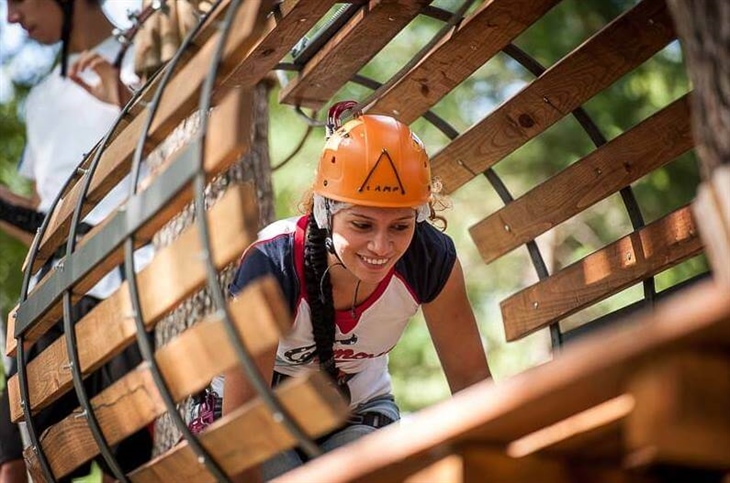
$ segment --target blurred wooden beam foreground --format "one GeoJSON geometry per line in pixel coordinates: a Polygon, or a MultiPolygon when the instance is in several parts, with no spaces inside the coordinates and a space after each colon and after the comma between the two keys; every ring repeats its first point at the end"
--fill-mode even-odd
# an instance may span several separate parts
{"type": "Polygon", "coordinates": [[[620,330],[597,334],[567,349],[553,361],[498,384],[486,382],[462,391],[449,401],[420,412],[401,425],[386,428],[343,449],[339,449],[277,479],[278,483],[319,481],[338,482],[400,482],[432,464],[451,457],[450,478],[429,481],[651,481],[650,466],[697,464],[719,471],[730,469],[730,452],[723,452],[730,437],[730,393],[727,389],[730,372],[730,298],[724,288],[710,281],[671,298],[653,313],[630,321],[620,330]],[[589,424],[576,434],[555,423],[577,424],[570,417],[624,395],[632,401],[623,411],[613,410],[618,423],[592,416],[608,429],[599,432],[589,424]],[[518,453],[511,445],[549,426],[554,434],[542,435],[546,445],[534,445],[531,454],[518,453]],[[582,444],[561,446],[561,442],[581,435],[586,434],[582,444]],[[679,445],[671,436],[675,430],[692,438],[679,445]],[[688,389],[704,388],[698,400],[688,389]],[[664,411],[652,410],[659,400],[664,402],[664,411]],[[479,468],[475,478],[472,464],[479,468]],[[712,430],[702,436],[703,427],[712,430]]]}

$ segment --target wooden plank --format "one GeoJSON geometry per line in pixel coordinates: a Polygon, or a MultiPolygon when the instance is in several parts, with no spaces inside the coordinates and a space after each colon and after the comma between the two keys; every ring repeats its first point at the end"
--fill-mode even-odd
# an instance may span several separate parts
{"type": "MultiPolygon", "coordinates": [[[[281,424],[273,419],[271,413],[258,399],[237,409],[212,425],[201,436],[201,442],[219,462],[227,474],[234,475],[264,461],[278,452],[293,447],[296,441],[281,424]]],[[[275,389],[285,409],[310,437],[320,436],[336,428],[343,423],[348,411],[347,406],[331,384],[327,383],[321,375],[315,373],[309,378],[293,378],[275,389]]],[[[130,474],[130,479],[135,482],[197,482],[215,481],[206,471],[185,441],[153,461],[130,474]]]]}
{"type": "Polygon", "coordinates": [[[228,88],[232,88],[237,86],[250,87],[256,84],[262,79],[275,67],[278,62],[286,56],[293,47],[335,3],[335,0],[285,0],[277,6],[283,18],[276,20],[273,16],[269,18],[265,33],[261,36],[261,40],[239,64],[228,73],[220,76],[221,84],[217,90],[214,99],[228,88]]]}
{"type": "MultiPolygon", "coordinates": [[[[182,334],[155,354],[160,370],[168,385],[175,401],[180,401],[187,395],[204,388],[213,377],[238,365],[238,359],[228,341],[222,319],[214,314],[182,334]]],[[[92,406],[104,433],[110,444],[114,444],[143,427],[167,411],[154,383],[149,367],[143,364],[92,399],[92,406]]],[[[254,357],[276,346],[283,328],[289,325],[290,317],[273,280],[269,279],[243,292],[231,305],[236,325],[245,332],[245,343],[254,357]],[[269,301],[275,302],[272,307],[268,306],[269,301]]],[[[98,449],[84,418],[75,412],[44,432],[41,441],[55,475],[61,477],[97,454],[98,449]]]]}
{"type": "MultiPolygon", "coordinates": [[[[217,45],[220,33],[216,33],[187,64],[180,69],[167,86],[162,96],[149,132],[152,139],[160,141],[197,107],[200,90],[209,70],[209,66],[217,45]]],[[[82,211],[83,216],[115,186],[127,175],[135,149],[146,122],[146,111],[133,119],[129,126],[115,138],[105,151],[94,174],[82,211]]],[[[254,45],[263,26],[261,17],[265,14],[259,10],[260,0],[244,2],[235,19],[236,28],[232,30],[225,51],[227,61],[236,64],[239,56],[248,52],[250,47],[254,45]]],[[[77,183],[69,192],[62,203],[57,208],[56,223],[48,228],[40,244],[39,255],[34,264],[34,271],[51,256],[66,237],[74,207],[81,194],[81,186],[77,183]]],[[[225,63],[221,67],[221,75],[226,75],[226,69],[229,64],[225,63]]]]}
{"type": "Polygon", "coordinates": [[[537,79],[483,120],[461,135],[432,158],[433,175],[442,179],[446,193],[450,193],[490,167],[527,142],[659,51],[675,37],[671,17],[663,0],[644,0],[639,4],[616,19],[553,66],[537,79]]]}
{"type": "MultiPolygon", "coordinates": [[[[469,445],[455,449],[455,454],[442,459],[429,467],[405,479],[405,483],[468,483],[495,482],[537,482],[546,483],[587,482],[604,483],[655,482],[651,477],[630,474],[605,462],[567,460],[534,456],[518,458],[509,457],[494,447],[477,445],[469,445]]],[[[404,481],[392,475],[382,482],[404,481]]]]}
{"type": "Polygon", "coordinates": [[[688,97],[685,95],[657,113],[531,190],[523,196],[471,227],[469,231],[484,260],[487,264],[536,237],[623,188],[692,148],[693,142],[690,123],[688,97]]]}
{"type": "Polygon", "coordinates": [[[419,12],[429,2],[425,0],[368,0],[358,11],[303,67],[296,77],[283,88],[279,96],[279,103],[318,109],[324,104],[355,74],[398,34],[419,12]]]}
{"type": "Polygon", "coordinates": [[[714,279],[730,288],[730,188],[730,166],[722,166],[713,172],[712,179],[704,183],[699,187],[697,196],[692,208],[695,215],[701,236],[705,244],[708,258],[711,264],[714,279]]]}
{"type": "MultiPolygon", "coordinates": [[[[234,92],[211,115],[211,126],[216,129],[206,141],[206,155],[204,168],[210,177],[226,169],[247,150],[250,142],[251,103],[252,99],[250,92],[234,92]]],[[[192,186],[179,192],[168,204],[137,231],[136,242],[141,243],[148,239],[188,203],[193,199],[192,186]]],[[[80,297],[109,271],[122,263],[124,255],[123,246],[120,245],[103,258],[102,262],[93,269],[73,287],[73,293],[80,297]]],[[[62,316],[61,292],[59,291],[44,313],[32,323],[33,327],[26,332],[26,340],[35,341],[57,320],[62,316]]],[[[26,303],[41,303],[36,301],[39,297],[40,289],[45,283],[56,283],[56,278],[63,276],[53,269],[30,294],[26,303]]],[[[95,228],[81,242],[77,248],[77,252],[98,233],[102,230],[111,217],[95,228]]],[[[156,175],[153,183],[164,183],[166,171],[164,170],[156,175]]],[[[118,217],[126,216],[123,209],[119,209],[111,216],[118,217]]],[[[175,154],[174,159],[179,161],[187,150],[182,150],[175,154]]],[[[249,204],[252,198],[245,200],[249,204]]],[[[192,145],[186,149],[193,149],[192,145]]]]}
{"type": "Polygon", "coordinates": [[[17,314],[18,306],[16,305],[9,313],[7,317],[7,328],[4,351],[5,355],[9,357],[15,354],[17,347],[17,342],[15,338],[15,323],[17,314]]]}
{"type": "MultiPolygon", "coordinates": [[[[730,357],[727,352],[698,351],[673,354],[652,362],[636,372],[627,384],[628,389],[636,399],[637,407],[627,420],[625,433],[627,449],[643,454],[643,464],[667,464],[705,468],[726,469],[730,468],[730,393],[730,357]]],[[[640,462],[635,458],[633,464],[640,462]]]]}
{"type": "MultiPolygon", "coordinates": [[[[138,285],[143,318],[148,329],[186,297],[202,287],[207,281],[205,266],[199,255],[202,250],[198,226],[194,224],[185,230],[173,243],[159,251],[149,265],[138,274],[138,285]]],[[[115,292],[82,318],[75,326],[82,374],[88,374],[119,353],[135,339],[136,327],[130,315],[132,311],[127,281],[115,292]]],[[[255,239],[257,214],[253,188],[247,185],[232,187],[207,213],[211,234],[211,255],[216,268],[221,268],[236,260],[249,244],[255,239]]],[[[72,383],[66,350],[65,340],[59,339],[27,365],[31,408],[34,412],[52,402],[69,389],[72,383]]],[[[17,376],[13,376],[8,382],[13,421],[21,417],[17,376]]]]}
{"type": "Polygon", "coordinates": [[[432,49],[424,59],[365,109],[368,113],[375,114],[379,113],[398,117],[401,121],[407,124],[412,123],[506,46],[556,4],[560,0],[494,0],[485,3],[476,11],[457,26],[455,30],[432,49]]]}
{"type": "Polygon", "coordinates": [[[597,251],[541,281],[520,291],[504,300],[500,304],[507,341],[514,341],[617,293],[626,288],[702,252],[702,241],[699,236],[688,205],[597,251]]]}
{"type": "Polygon", "coordinates": [[[584,435],[589,434],[604,433],[603,429],[618,427],[617,422],[621,421],[634,410],[635,402],[631,394],[623,394],[568,417],[562,420],[539,429],[512,442],[506,447],[506,454],[511,457],[520,458],[546,450],[552,452],[558,447],[562,447],[562,451],[571,446],[570,440],[580,439],[584,435]]]}
{"type": "Polygon", "coordinates": [[[506,444],[532,432],[624,393],[626,380],[644,362],[673,351],[691,347],[698,350],[730,347],[730,301],[725,288],[709,282],[688,289],[658,305],[654,313],[634,318],[616,330],[590,336],[566,348],[552,361],[495,384],[490,381],[481,382],[454,395],[450,400],[412,415],[406,427],[391,426],[350,444],[346,451],[335,451],[281,477],[278,482],[327,481],[331,483],[386,481],[394,475],[405,476],[433,461],[435,455],[448,454],[458,443],[506,444]]]}

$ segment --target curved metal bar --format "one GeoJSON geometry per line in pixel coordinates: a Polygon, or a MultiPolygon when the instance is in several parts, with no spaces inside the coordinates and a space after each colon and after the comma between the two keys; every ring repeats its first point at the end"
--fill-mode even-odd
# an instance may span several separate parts
{"type": "Polygon", "coordinates": [[[21,398],[20,403],[25,415],[26,426],[31,442],[31,447],[38,458],[43,474],[48,481],[56,481],[49,463],[38,437],[30,406],[30,399],[27,381],[26,367],[24,363],[25,357],[25,353],[23,336],[21,335],[15,339],[18,341],[17,352],[18,365],[17,372],[21,398]]]}
{"type": "MultiPolygon", "coordinates": [[[[63,314],[64,334],[74,388],[90,430],[102,456],[117,479],[124,482],[129,481],[118,463],[102,430],[94,411],[89,397],[83,384],[83,376],[79,360],[77,341],[74,325],[76,321],[72,320],[72,303],[70,290],[63,293],[63,314]]],[[[82,208],[93,178],[102,156],[110,141],[111,137],[142,92],[141,88],[125,106],[101,142],[90,165],[84,172],[85,177],[81,185],[81,191],[76,202],[73,212],[66,245],[66,260],[73,252],[76,245],[76,236],[81,220],[82,208]]]]}
{"type": "MultiPolygon", "coordinates": [[[[633,230],[636,231],[645,226],[645,223],[638,202],[635,197],[632,187],[628,186],[619,191],[631,222],[633,230]]],[[[606,139],[584,108],[579,107],[571,113],[591,139],[597,148],[607,143],[606,139]]],[[[502,51],[519,63],[535,76],[538,77],[544,73],[546,69],[532,57],[514,44],[510,44],[502,51]]],[[[655,280],[652,276],[643,281],[644,297],[649,304],[653,305],[656,295],[655,280]]]]}
{"type": "MultiPolygon", "coordinates": [[[[178,411],[168,385],[160,370],[154,355],[154,350],[143,320],[136,272],[134,268],[134,236],[129,236],[124,243],[124,265],[136,328],[137,343],[143,358],[146,362],[169,415],[173,422],[197,457],[199,462],[205,465],[208,471],[219,481],[231,481],[216,460],[200,442],[197,436],[192,433],[178,411]]],[[[206,15],[202,16],[197,25],[187,35],[168,65],[151,102],[148,107],[148,114],[133,157],[130,175],[130,197],[136,195],[145,143],[165,88],[172,77],[176,66],[209,16],[218,9],[223,0],[217,0],[206,15]]]]}
{"type": "Polygon", "coordinates": [[[63,307],[64,329],[67,352],[70,359],[69,364],[71,369],[74,388],[82,410],[82,415],[86,418],[89,428],[102,456],[107,463],[114,476],[120,481],[125,482],[129,481],[116,459],[107,440],[103,433],[84,385],[80,366],[78,350],[73,317],[71,295],[67,290],[63,297],[63,307]]]}
{"type": "Polygon", "coordinates": [[[313,131],[314,127],[313,125],[309,124],[306,129],[300,140],[290,154],[285,157],[282,161],[275,165],[271,167],[272,172],[276,172],[278,170],[282,168],[292,160],[301,150],[305,144],[309,137],[313,131]]]}
{"type": "MultiPolygon", "coordinates": [[[[95,156],[90,165],[93,169],[85,170],[79,168],[68,178],[52,203],[48,213],[38,230],[29,250],[28,263],[23,278],[20,298],[21,302],[26,301],[30,283],[33,273],[32,268],[37,257],[41,241],[50,224],[51,215],[70,186],[82,176],[88,174],[88,179],[90,179],[103,151],[106,147],[111,136],[137,100],[145,89],[138,89],[121,112],[114,123],[98,146],[95,156]]],[[[51,481],[55,481],[42,447],[38,442],[37,433],[33,422],[26,376],[22,334],[17,340],[18,349],[17,356],[19,388],[22,396],[21,405],[25,415],[27,429],[45,476],[51,481]]],[[[78,222],[74,221],[71,227],[69,238],[74,238],[78,222]]],[[[87,188],[84,188],[83,194],[79,198],[79,204],[84,198],[87,188]]],[[[78,400],[87,399],[85,394],[80,395],[77,393],[78,400]]],[[[100,446],[100,450],[103,454],[104,450],[100,446]]],[[[109,469],[113,468],[111,463],[109,469]]],[[[76,210],[80,209],[77,205],[76,210]]]]}
{"type": "MultiPolygon", "coordinates": [[[[231,318],[223,292],[217,279],[217,271],[211,258],[210,232],[208,222],[205,215],[205,201],[204,192],[206,184],[206,174],[204,170],[205,144],[209,119],[204,115],[201,119],[197,158],[199,169],[194,181],[196,222],[200,235],[206,269],[208,288],[218,312],[223,318],[227,334],[252,386],[271,412],[274,420],[281,423],[298,442],[305,454],[311,458],[319,456],[323,453],[318,446],[305,432],[286,409],[272,390],[269,382],[262,377],[250,352],[243,342],[231,318]]],[[[212,93],[215,83],[216,74],[223,55],[225,42],[230,32],[236,11],[242,2],[238,0],[231,0],[231,4],[221,31],[221,36],[200,96],[199,111],[206,114],[211,106],[212,93]]]]}

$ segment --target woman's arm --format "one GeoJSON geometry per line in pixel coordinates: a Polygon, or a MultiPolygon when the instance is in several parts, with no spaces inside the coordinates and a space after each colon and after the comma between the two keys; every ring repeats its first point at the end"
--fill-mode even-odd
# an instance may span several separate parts
{"type": "Polygon", "coordinates": [[[490,372],[474,314],[467,296],[462,268],[457,258],[446,284],[438,296],[431,302],[423,305],[422,308],[429,331],[450,387],[452,394],[473,384],[490,377],[490,372]]]}

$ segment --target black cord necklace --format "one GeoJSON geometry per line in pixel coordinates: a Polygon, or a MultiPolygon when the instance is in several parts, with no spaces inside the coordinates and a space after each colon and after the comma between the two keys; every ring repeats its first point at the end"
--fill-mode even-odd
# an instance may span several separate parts
{"type": "MultiPolygon", "coordinates": [[[[339,261],[332,265],[329,265],[322,275],[319,285],[319,297],[321,302],[324,303],[325,302],[324,289],[324,281],[326,276],[332,268],[337,266],[341,266],[346,269],[345,265],[339,261]]],[[[357,321],[357,313],[355,308],[359,289],[361,283],[361,279],[358,279],[354,290],[353,297],[351,302],[350,313],[353,319],[357,321]]]]}

